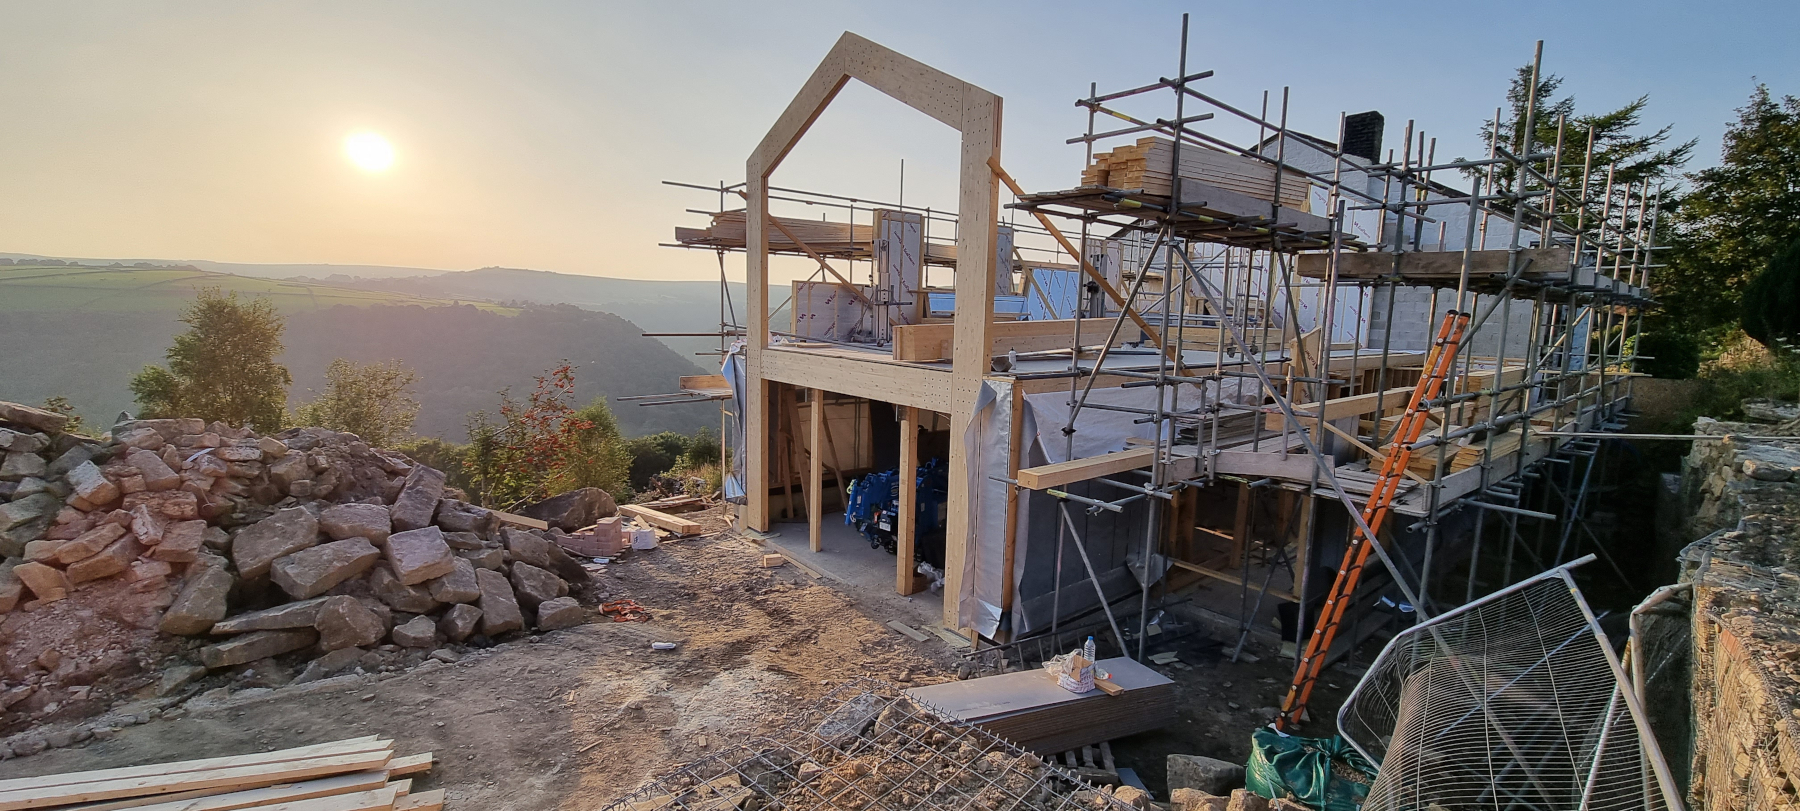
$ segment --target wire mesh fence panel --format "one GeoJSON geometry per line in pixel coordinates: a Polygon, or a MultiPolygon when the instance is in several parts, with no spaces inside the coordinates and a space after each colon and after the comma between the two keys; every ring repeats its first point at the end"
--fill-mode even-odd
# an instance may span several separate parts
{"type": "Polygon", "coordinates": [[[761,811],[777,809],[876,811],[976,809],[980,811],[1060,811],[1067,809],[1130,809],[1128,805],[1082,781],[1079,777],[980,729],[955,720],[904,695],[897,687],[869,679],[843,684],[796,717],[781,734],[753,739],[674,769],[606,807],[607,811],[761,811]]]}
{"type": "Polygon", "coordinates": [[[1576,809],[1669,809],[1659,757],[1608,648],[1603,647],[1592,618],[1565,569],[1557,569],[1400,633],[1384,650],[1339,713],[1339,731],[1381,769],[1362,809],[1491,808],[1576,809]]]}

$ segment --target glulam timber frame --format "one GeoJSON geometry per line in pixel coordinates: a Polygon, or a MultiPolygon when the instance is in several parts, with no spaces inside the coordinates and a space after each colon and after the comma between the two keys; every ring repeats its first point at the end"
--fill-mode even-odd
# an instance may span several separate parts
{"type": "MultiPolygon", "coordinates": [[[[746,161],[747,348],[746,469],[747,507],[744,518],[748,527],[767,531],[770,520],[768,468],[771,383],[883,400],[911,409],[924,408],[949,414],[952,436],[960,438],[972,419],[981,380],[988,368],[993,325],[995,257],[999,202],[998,180],[989,167],[1000,159],[1002,100],[999,96],[855,34],[846,31],[821,62],[746,161]],[[846,84],[854,79],[961,133],[959,177],[954,346],[950,371],[836,358],[822,359],[769,347],[769,178],[846,84]]],[[[969,524],[969,471],[960,442],[951,442],[946,512],[945,621],[955,628],[969,524]]],[[[815,540],[819,518],[812,519],[815,540]]]]}

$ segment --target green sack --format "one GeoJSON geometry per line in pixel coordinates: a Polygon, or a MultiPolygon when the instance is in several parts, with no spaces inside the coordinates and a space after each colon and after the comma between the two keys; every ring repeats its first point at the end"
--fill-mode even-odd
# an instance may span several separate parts
{"type": "Polygon", "coordinates": [[[1313,738],[1286,736],[1266,726],[1253,732],[1251,757],[1246,765],[1246,788],[1252,792],[1267,799],[1289,799],[1321,811],[1356,811],[1366,797],[1377,770],[1341,737],[1313,738]]]}

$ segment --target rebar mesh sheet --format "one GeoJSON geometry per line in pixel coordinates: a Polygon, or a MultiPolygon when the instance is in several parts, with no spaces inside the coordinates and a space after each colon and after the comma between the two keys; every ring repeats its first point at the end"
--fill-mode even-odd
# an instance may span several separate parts
{"type": "Polygon", "coordinates": [[[1667,808],[1622,689],[1571,583],[1558,571],[1405,631],[1388,645],[1339,714],[1340,732],[1381,767],[1363,810],[1432,808],[1657,809],[1667,808]]]}
{"type": "Polygon", "coordinates": [[[839,687],[797,717],[781,734],[756,738],[674,769],[607,807],[608,811],[763,811],[767,809],[870,811],[917,811],[921,809],[1000,811],[1060,811],[1067,809],[1130,809],[1127,805],[1081,781],[1078,777],[1009,743],[905,697],[894,685],[861,679],[839,687]]]}

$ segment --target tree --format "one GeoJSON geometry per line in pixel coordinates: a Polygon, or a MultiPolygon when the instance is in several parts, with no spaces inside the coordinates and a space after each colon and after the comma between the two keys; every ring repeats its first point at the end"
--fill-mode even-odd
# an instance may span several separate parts
{"type": "Polygon", "coordinates": [[[664,431],[659,433],[630,440],[628,444],[630,455],[630,480],[633,487],[640,489],[648,487],[651,477],[665,473],[672,469],[687,453],[690,441],[688,437],[672,431],[664,431]]]}
{"type": "Polygon", "coordinates": [[[565,360],[560,366],[536,377],[536,387],[524,403],[514,400],[507,391],[500,392],[502,400],[497,424],[484,411],[471,414],[467,423],[470,440],[467,468],[482,504],[502,508],[539,500],[559,492],[554,488],[566,481],[568,465],[582,453],[582,433],[594,427],[568,403],[574,388],[574,368],[565,360]]]}
{"type": "Polygon", "coordinates": [[[362,364],[339,358],[332,361],[326,372],[327,383],[324,393],[317,399],[300,407],[295,414],[298,423],[354,433],[370,444],[380,447],[389,447],[409,437],[421,404],[410,396],[410,388],[419,378],[399,360],[362,364]]]}
{"type": "Polygon", "coordinates": [[[42,408],[63,415],[68,418],[63,428],[63,433],[74,434],[82,434],[85,427],[82,419],[66,396],[54,395],[46,399],[42,408]]]}
{"type": "Polygon", "coordinates": [[[1758,86],[1724,134],[1721,165],[1688,175],[1692,187],[1675,208],[1667,267],[1652,272],[1651,284],[1666,316],[1679,328],[1715,344],[1738,325],[1747,285],[1782,249],[1800,239],[1800,99],[1787,95],[1777,102],[1764,84],[1758,86]]]}
{"type": "Polygon", "coordinates": [[[1742,327],[1747,334],[1778,355],[1784,355],[1800,349],[1800,240],[1796,240],[1775,255],[1766,268],[1746,288],[1743,302],[1742,327]]]}
{"type": "Polygon", "coordinates": [[[178,320],[189,326],[166,352],[167,367],[149,365],[133,377],[130,385],[143,417],[197,417],[239,425],[253,425],[266,432],[280,428],[283,420],[287,387],[292,381],[287,369],[275,361],[283,350],[284,319],[265,297],[242,301],[235,291],[224,295],[216,288],[203,288],[178,320]]]}
{"type": "MultiPolygon", "coordinates": [[[[1690,159],[1697,140],[1666,147],[1672,125],[1647,133],[1639,131],[1649,96],[1642,96],[1615,110],[1598,114],[1580,114],[1573,96],[1554,98],[1564,80],[1553,74],[1541,74],[1538,81],[1533,122],[1533,153],[1548,152],[1559,140],[1559,119],[1562,123],[1563,158],[1557,172],[1562,188],[1579,195],[1590,127],[1593,132],[1593,156],[1590,194],[1603,194],[1607,165],[1614,165],[1613,182],[1616,188],[1669,178],[1690,159]]],[[[1500,146],[1516,155],[1522,154],[1527,114],[1535,101],[1530,94],[1532,67],[1529,63],[1519,68],[1506,94],[1511,116],[1500,119],[1498,131],[1493,121],[1483,122],[1480,133],[1483,144],[1500,146]]],[[[1503,191],[1515,191],[1515,168],[1504,163],[1495,166],[1494,186],[1503,191]]],[[[1465,169],[1465,174],[1486,176],[1486,167],[1465,169]]]]}
{"type": "Polygon", "coordinates": [[[597,398],[573,414],[574,419],[586,423],[588,427],[576,429],[576,443],[564,467],[555,478],[556,489],[565,490],[587,487],[596,487],[606,491],[620,501],[626,499],[631,489],[630,480],[632,458],[605,397],[597,398]]]}

